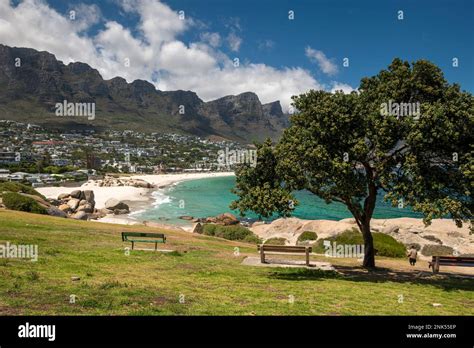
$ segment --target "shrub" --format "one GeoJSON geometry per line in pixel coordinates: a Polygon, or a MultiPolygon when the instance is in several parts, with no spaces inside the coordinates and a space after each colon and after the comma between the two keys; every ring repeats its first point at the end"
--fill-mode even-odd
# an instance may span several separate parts
{"type": "Polygon", "coordinates": [[[316,232],[310,231],[305,231],[298,237],[297,242],[297,243],[301,242],[310,241],[314,241],[318,239],[316,232]]]}
{"type": "MultiPolygon", "coordinates": [[[[377,251],[377,256],[381,256],[402,258],[406,256],[406,250],[404,245],[396,240],[392,237],[386,234],[374,232],[372,234],[374,242],[374,247],[377,251]]],[[[355,228],[347,230],[335,236],[328,238],[319,240],[314,249],[315,252],[324,253],[325,250],[324,245],[324,240],[328,240],[332,242],[335,242],[340,245],[345,244],[364,245],[362,234],[355,228]]]]}
{"type": "Polygon", "coordinates": [[[264,244],[277,245],[285,245],[287,240],[285,238],[273,237],[275,238],[271,238],[267,240],[266,240],[264,244]]]}
{"type": "Polygon", "coordinates": [[[230,240],[242,240],[249,235],[253,234],[250,230],[244,227],[240,226],[219,226],[216,230],[216,236],[219,237],[230,240]]]}
{"type": "Polygon", "coordinates": [[[254,244],[258,244],[261,243],[261,239],[256,235],[252,233],[251,235],[247,235],[242,241],[248,243],[254,244]]]}
{"type": "Polygon", "coordinates": [[[202,233],[206,235],[213,236],[215,235],[215,232],[217,228],[217,225],[213,224],[204,224],[203,227],[203,231],[202,233]]]}
{"type": "Polygon", "coordinates": [[[31,187],[20,183],[10,182],[2,182],[4,183],[0,183],[0,196],[2,196],[2,193],[6,191],[9,192],[30,194],[31,195],[35,195],[44,199],[46,198],[31,187]]]}
{"type": "Polygon", "coordinates": [[[454,249],[448,246],[431,244],[426,244],[423,248],[421,252],[423,255],[428,256],[452,256],[454,251],[454,249]]]}
{"type": "Polygon", "coordinates": [[[29,197],[24,196],[14,192],[7,192],[3,194],[3,203],[8,209],[27,212],[42,214],[47,214],[46,209],[41,206],[33,199],[29,197]]]}
{"type": "Polygon", "coordinates": [[[251,243],[259,243],[260,239],[253,232],[246,228],[242,226],[236,225],[230,226],[226,226],[211,224],[205,224],[203,227],[203,234],[206,235],[218,237],[230,240],[236,240],[243,241],[251,243]]]}

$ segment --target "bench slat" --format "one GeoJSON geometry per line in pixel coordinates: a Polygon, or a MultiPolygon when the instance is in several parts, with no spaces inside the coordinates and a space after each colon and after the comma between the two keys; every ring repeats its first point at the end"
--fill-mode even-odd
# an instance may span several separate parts
{"type": "Polygon", "coordinates": [[[161,243],[165,243],[166,239],[166,236],[162,233],[156,233],[136,232],[122,232],[122,241],[135,242],[142,242],[161,243]],[[136,239],[132,237],[145,238],[151,238],[146,240],[140,239],[136,239]]]}
{"type": "Polygon", "coordinates": [[[474,267],[474,263],[454,263],[444,262],[440,262],[439,265],[450,266],[459,266],[470,267],[474,267]]]}
{"type": "Polygon", "coordinates": [[[123,237],[124,236],[137,237],[141,237],[158,238],[163,238],[166,236],[162,233],[154,233],[136,232],[122,232],[123,237]]]}
{"type": "Polygon", "coordinates": [[[263,252],[269,251],[286,253],[290,252],[295,253],[306,253],[307,248],[309,252],[312,252],[312,247],[298,246],[291,246],[271,245],[267,245],[263,244],[265,245],[258,245],[258,250],[260,251],[263,246],[263,252]]]}
{"type": "Polygon", "coordinates": [[[470,257],[444,256],[432,256],[432,260],[429,264],[429,267],[432,267],[434,273],[439,273],[439,266],[443,266],[464,267],[474,267],[474,257],[470,257]]]}
{"type": "Polygon", "coordinates": [[[141,242],[145,242],[160,243],[164,243],[164,239],[156,240],[149,239],[147,240],[132,239],[128,239],[125,241],[141,242]]]}

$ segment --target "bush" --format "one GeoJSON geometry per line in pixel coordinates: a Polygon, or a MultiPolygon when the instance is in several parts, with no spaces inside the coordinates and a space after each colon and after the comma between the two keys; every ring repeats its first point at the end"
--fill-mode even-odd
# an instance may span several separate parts
{"type": "Polygon", "coordinates": [[[215,232],[217,228],[217,225],[213,224],[204,224],[203,227],[203,234],[211,236],[215,236],[215,232]]]}
{"type": "Polygon", "coordinates": [[[257,244],[261,243],[261,239],[256,235],[252,233],[251,235],[248,235],[241,241],[252,244],[257,244]]]}
{"type": "Polygon", "coordinates": [[[314,241],[318,239],[316,232],[310,231],[305,231],[298,237],[297,242],[298,243],[308,241],[314,241]]]}
{"type": "Polygon", "coordinates": [[[260,239],[253,232],[246,228],[242,226],[237,225],[229,226],[225,226],[213,224],[205,224],[203,227],[203,234],[206,235],[218,237],[230,240],[236,240],[243,241],[251,243],[259,243],[260,239]]]}
{"type": "Polygon", "coordinates": [[[267,240],[266,240],[264,244],[277,245],[285,245],[287,240],[285,238],[273,237],[275,238],[271,238],[267,240]]]}
{"type": "Polygon", "coordinates": [[[431,244],[432,245],[428,244],[423,247],[423,248],[421,252],[423,255],[428,256],[452,256],[454,251],[454,249],[448,246],[431,244]]]}
{"type": "Polygon", "coordinates": [[[3,194],[3,203],[8,209],[27,212],[42,214],[47,214],[47,210],[41,206],[33,199],[14,192],[7,192],[3,194]]]}
{"type": "MultiPolygon", "coordinates": [[[[372,234],[374,242],[374,247],[377,251],[377,256],[395,257],[400,258],[406,257],[406,250],[404,245],[396,240],[392,237],[386,234],[374,232],[372,234]]],[[[319,240],[314,249],[315,252],[324,253],[325,250],[324,245],[324,240],[328,240],[332,242],[335,242],[340,245],[344,244],[359,245],[364,245],[362,234],[355,227],[351,230],[347,230],[340,234],[329,238],[319,240]]]]}
{"type": "Polygon", "coordinates": [[[0,196],[1,198],[3,192],[8,191],[6,192],[23,193],[33,195],[35,195],[44,199],[46,198],[31,187],[20,183],[10,182],[2,182],[4,183],[0,183],[0,196]]]}

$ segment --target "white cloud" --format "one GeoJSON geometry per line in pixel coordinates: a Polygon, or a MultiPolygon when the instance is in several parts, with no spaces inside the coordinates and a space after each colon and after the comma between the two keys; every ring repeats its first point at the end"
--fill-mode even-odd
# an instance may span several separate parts
{"type": "Polygon", "coordinates": [[[333,82],[332,85],[331,93],[335,93],[335,92],[340,90],[344,92],[346,94],[348,94],[355,90],[353,87],[347,84],[337,82],[333,82]]]}
{"type": "MultiPolygon", "coordinates": [[[[216,68],[209,70],[204,74],[200,75],[196,74],[191,75],[181,74],[172,75],[167,81],[165,87],[168,89],[175,89],[180,88],[198,91],[199,96],[205,100],[211,100],[216,98],[216,88],[222,90],[224,95],[237,94],[247,91],[255,91],[258,95],[260,100],[264,103],[279,100],[285,110],[288,110],[291,100],[291,95],[300,94],[306,92],[310,89],[322,89],[323,87],[306,70],[299,68],[288,68],[281,70],[262,64],[250,64],[236,68],[232,67],[222,69],[216,68]]],[[[231,65],[230,61],[225,65],[231,65]]],[[[220,96],[224,96],[221,91],[220,96]]]]}
{"type": "Polygon", "coordinates": [[[216,60],[206,52],[200,50],[197,46],[191,45],[190,47],[186,47],[181,41],[174,41],[169,43],[164,44],[161,49],[158,60],[160,64],[160,69],[163,69],[177,75],[184,75],[186,76],[193,75],[195,71],[211,71],[216,65],[216,60]]]}
{"type": "Polygon", "coordinates": [[[238,52],[242,43],[243,39],[233,32],[231,32],[227,37],[227,41],[229,46],[232,51],[237,52],[238,52]]]}
{"type": "Polygon", "coordinates": [[[313,62],[317,63],[322,72],[328,75],[333,75],[337,73],[338,69],[336,65],[329,59],[326,56],[322,51],[316,50],[310,47],[310,46],[306,46],[305,53],[308,58],[313,62]]]}
{"type": "Polygon", "coordinates": [[[219,33],[213,32],[205,32],[200,34],[200,38],[203,42],[207,43],[211,46],[215,48],[220,46],[221,42],[221,37],[219,33]]]}
{"type": "Polygon", "coordinates": [[[177,35],[185,31],[193,22],[191,18],[180,19],[178,11],[174,11],[166,5],[158,1],[146,0],[123,0],[124,11],[138,14],[140,17],[140,22],[139,27],[149,44],[160,44],[163,42],[174,40],[177,35]]]}
{"type": "MultiPolygon", "coordinates": [[[[324,89],[323,85],[314,79],[310,72],[298,67],[276,68],[264,64],[240,63],[239,67],[234,67],[232,59],[216,47],[221,35],[215,33],[201,34],[201,41],[187,44],[179,40],[179,36],[190,28],[201,29],[200,21],[187,16],[184,21],[179,18],[178,13],[166,5],[155,0],[117,0],[125,13],[135,13],[139,20],[136,28],[128,28],[114,21],[108,21],[101,16],[99,9],[93,6],[80,4],[73,7],[78,10],[76,21],[69,20],[68,13],[59,13],[50,7],[43,0],[25,0],[17,6],[12,5],[9,0],[0,0],[0,42],[9,46],[26,47],[49,51],[66,64],[72,61],[82,61],[97,69],[106,80],[120,75],[130,82],[136,79],[153,80],[156,87],[162,90],[193,90],[205,101],[231,94],[237,94],[248,91],[256,92],[263,103],[280,100],[284,109],[288,109],[292,95],[305,92],[310,89],[324,89]],[[84,32],[92,25],[101,23],[102,29],[92,37],[85,36],[84,32]],[[81,18],[87,14],[91,15],[87,21],[81,18]],[[132,29],[137,29],[136,35],[132,29]]],[[[233,44],[234,49],[239,49],[242,41],[235,33],[242,31],[238,19],[233,19],[230,33],[234,33],[233,44]]]]}
{"type": "Polygon", "coordinates": [[[75,20],[72,23],[77,25],[79,31],[88,29],[91,26],[96,24],[100,22],[102,15],[100,8],[96,4],[88,5],[82,3],[73,6],[71,5],[69,9],[69,17],[74,16],[75,20]]]}

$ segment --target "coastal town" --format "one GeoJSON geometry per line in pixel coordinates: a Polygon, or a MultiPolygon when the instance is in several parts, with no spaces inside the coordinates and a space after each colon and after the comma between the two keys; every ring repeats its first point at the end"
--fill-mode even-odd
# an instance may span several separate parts
{"type": "Polygon", "coordinates": [[[176,134],[142,133],[130,130],[108,130],[100,132],[93,130],[50,130],[34,124],[17,122],[8,120],[0,120],[0,181],[8,181],[21,182],[36,187],[53,186],[70,182],[82,182],[103,177],[105,173],[134,174],[195,173],[229,171],[233,164],[228,161],[219,161],[219,156],[230,149],[239,152],[246,152],[248,147],[236,142],[220,139],[212,140],[193,136],[176,134]]]}

